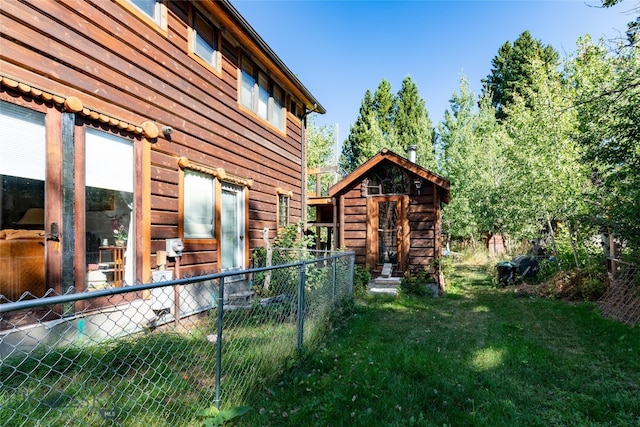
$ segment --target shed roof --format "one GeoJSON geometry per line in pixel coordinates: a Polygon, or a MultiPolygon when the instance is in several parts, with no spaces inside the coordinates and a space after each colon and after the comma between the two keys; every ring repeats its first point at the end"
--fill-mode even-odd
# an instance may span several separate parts
{"type": "Polygon", "coordinates": [[[438,186],[441,200],[449,204],[449,198],[450,184],[448,180],[385,148],[383,148],[380,152],[371,158],[360,166],[329,189],[329,197],[334,197],[339,194],[347,192],[353,184],[359,182],[375,167],[386,162],[392,163],[414,175],[433,183],[438,186]]]}

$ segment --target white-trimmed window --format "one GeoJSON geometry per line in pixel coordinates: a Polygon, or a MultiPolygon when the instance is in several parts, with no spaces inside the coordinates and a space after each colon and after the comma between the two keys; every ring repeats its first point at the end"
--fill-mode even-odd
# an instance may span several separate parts
{"type": "MultiPolygon", "coordinates": [[[[86,258],[87,264],[98,264],[101,249],[114,245],[116,240],[126,241],[123,257],[124,266],[109,265],[109,271],[115,275],[109,277],[115,286],[129,285],[135,284],[136,235],[135,218],[135,153],[133,140],[92,128],[87,128],[85,134],[85,202],[86,258]],[[115,273],[120,269],[120,275],[115,273]]],[[[115,257],[110,260],[116,263],[115,257]]]]}
{"type": "Polygon", "coordinates": [[[165,4],[165,0],[114,0],[140,19],[144,21],[162,34],[167,36],[167,8],[165,4]]]}
{"type": "Polygon", "coordinates": [[[184,173],[183,222],[183,239],[215,239],[215,209],[216,181],[213,175],[208,174],[185,168],[184,173]]]}
{"type": "Polygon", "coordinates": [[[209,66],[218,69],[218,28],[195,7],[192,8],[192,52],[209,66]]]}
{"type": "Polygon", "coordinates": [[[127,0],[131,3],[141,11],[155,22],[159,24],[161,23],[162,12],[161,8],[162,4],[162,0],[127,0]]]}
{"type": "Polygon", "coordinates": [[[285,127],[284,119],[285,115],[285,111],[284,92],[281,87],[260,70],[257,66],[247,59],[243,59],[242,64],[240,95],[240,99],[241,105],[245,107],[275,127],[283,131],[285,127]]]}

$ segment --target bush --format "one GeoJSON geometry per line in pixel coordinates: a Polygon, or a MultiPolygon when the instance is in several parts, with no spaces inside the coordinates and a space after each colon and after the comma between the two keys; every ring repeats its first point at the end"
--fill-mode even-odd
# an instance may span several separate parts
{"type": "Polygon", "coordinates": [[[429,285],[437,283],[436,281],[430,273],[425,269],[412,272],[410,271],[405,272],[400,284],[400,289],[402,293],[406,295],[425,296],[433,296],[433,292],[429,285]]]}
{"type": "Polygon", "coordinates": [[[365,266],[356,265],[354,269],[354,293],[357,295],[363,294],[367,289],[367,287],[372,278],[369,267],[365,266]]]}

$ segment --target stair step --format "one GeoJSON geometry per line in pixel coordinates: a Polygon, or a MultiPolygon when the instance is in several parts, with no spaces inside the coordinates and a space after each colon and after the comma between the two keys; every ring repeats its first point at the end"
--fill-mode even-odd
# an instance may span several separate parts
{"type": "Polygon", "coordinates": [[[384,263],[383,266],[381,274],[381,277],[383,277],[387,278],[391,276],[393,268],[391,263],[384,263]]]}

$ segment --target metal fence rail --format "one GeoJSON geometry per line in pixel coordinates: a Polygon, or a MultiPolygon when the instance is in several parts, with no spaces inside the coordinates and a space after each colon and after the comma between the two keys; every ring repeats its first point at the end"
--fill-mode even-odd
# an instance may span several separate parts
{"type": "Polygon", "coordinates": [[[301,350],[311,350],[323,338],[330,315],[353,296],[353,253],[315,253],[308,251],[273,251],[268,262],[261,254],[254,254],[252,269],[84,293],[63,295],[0,304],[0,426],[50,426],[102,425],[143,426],[201,426],[203,421],[195,416],[198,411],[214,405],[221,409],[249,405],[301,350]]]}

